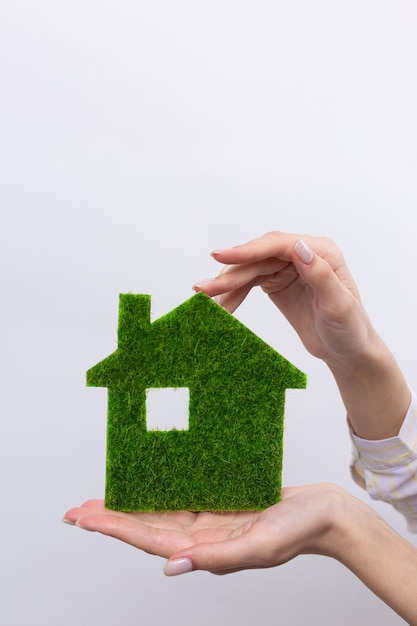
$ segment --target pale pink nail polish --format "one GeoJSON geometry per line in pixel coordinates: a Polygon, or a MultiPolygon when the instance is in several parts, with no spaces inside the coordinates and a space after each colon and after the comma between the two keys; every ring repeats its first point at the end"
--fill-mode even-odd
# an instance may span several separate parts
{"type": "Polygon", "coordinates": [[[223,252],[231,250],[233,248],[220,248],[222,249],[217,249],[212,251],[210,254],[212,256],[214,256],[223,253],[223,252]]]}
{"type": "Polygon", "coordinates": [[[188,558],[178,558],[180,559],[169,560],[165,562],[164,569],[164,574],[167,576],[175,576],[191,572],[193,569],[192,561],[188,558]]]}
{"type": "Polygon", "coordinates": [[[204,279],[197,282],[193,285],[193,289],[196,290],[200,290],[206,286],[206,285],[214,280],[213,278],[207,278],[209,279],[204,279]]]}
{"type": "Polygon", "coordinates": [[[294,247],[295,251],[297,255],[304,264],[310,264],[313,260],[314,256],[313,252],[309,246],[300,238],[296,243],[294,247]]]}

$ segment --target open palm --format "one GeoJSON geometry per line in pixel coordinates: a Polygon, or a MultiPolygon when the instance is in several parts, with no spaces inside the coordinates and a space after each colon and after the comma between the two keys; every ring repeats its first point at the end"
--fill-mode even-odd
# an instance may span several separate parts
{"type": "Polygon", "coordinates": [[[323,553],[322,538],[331,521],[332,506],[337,499],[339,488],[331,485],[312,485],[283,489],[281,502],[261,512],[248,511],[242,512],[202,512],[196,513],[185,511],[154,513],[126,513],[107,510],[101,500],[90,500],[80,507],[72,509],[65,514],[64,521],[78,526],[86,530],[94,531],[114,537],[148,553],[171,559],[186,558],[191,560],[194,569],[204,569],[220,575],[242,569],[269,567],[283,563],[301,553],[312,552],[323,553]]]}

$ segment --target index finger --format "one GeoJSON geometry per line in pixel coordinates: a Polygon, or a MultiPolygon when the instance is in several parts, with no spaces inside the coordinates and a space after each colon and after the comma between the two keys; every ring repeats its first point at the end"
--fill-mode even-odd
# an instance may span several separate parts
{"type": "MultiPolygon", "coordinates": [[[[214,259],[222,263],[233,265],[250,263],[273,257],[289,262],[293,259],[293,254],[294,245],[301,236],[296,234],[285,233],[278,231],[272,231],[262,236],[254,239],[246,243],[238,245],[234,247],[215,250],[211,253],[214,259]]],[[[303,236],[304,239],[310,240],[311,238],[307,236],[303,236]]]]}
{"type": "Polygon", "coordinates": [[[251,263],[237,263],[231,264],[224,268],[222,272],[215,278],[195,283],[193,287],[195,291],[203,291],[211,296],[216,296],[224,293],[238,290],[243,288],[241,299],[244,299],[250,289],[261,282],[268,276],[272,275],[288,266],[288,262],[276,257],[268,257],[251,263]]]}

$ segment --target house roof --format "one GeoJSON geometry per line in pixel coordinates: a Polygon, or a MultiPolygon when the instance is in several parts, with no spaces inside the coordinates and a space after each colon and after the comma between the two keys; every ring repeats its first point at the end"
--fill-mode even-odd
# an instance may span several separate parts
{"type": "Polygon", "coordinates": [[[147,386],[175,385],[176,379],[180,387],[189,376],[189,370],[193,371],[193,377],[200,375],[206,379],[208,384],[215,379],[218,384],[223,376],[223,383],[268,378],[282,388],[304,388],[306,383],[305,375],[237,319],[203,293],[199,292],[165,315],[152,322],[150,318],[151,297],[147,295],[121,294],[119,300],[118,349],[87,371],[87,385],[109,387],[129,380],[139,374],[148,381],[147,386]]]}

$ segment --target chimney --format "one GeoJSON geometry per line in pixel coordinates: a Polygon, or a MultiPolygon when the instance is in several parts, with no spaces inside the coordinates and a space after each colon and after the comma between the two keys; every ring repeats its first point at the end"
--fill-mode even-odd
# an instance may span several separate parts
{"type": "Polygon", "coordinates": [[[130,350],[135,347],[142,333],[147,331],[150,327],[150,312],[151,296],[138,294],[120,294],[119,299],[118,339],[118,346],[119,350],[125,349],[130,350]]]}

